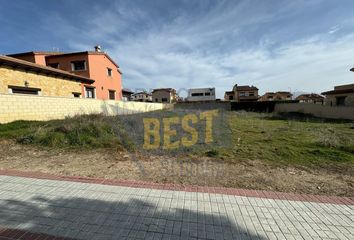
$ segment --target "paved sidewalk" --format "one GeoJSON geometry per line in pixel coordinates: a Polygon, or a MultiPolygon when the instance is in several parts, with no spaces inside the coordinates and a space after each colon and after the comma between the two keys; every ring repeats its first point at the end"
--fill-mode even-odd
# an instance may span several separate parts
{"type": "Polygon", "coordinates": [[[1,236],[10,236],[11,229],[20,229],[12,239],[52,239],[56,236],[77,239],[354,239],[354,205],[309,202],[209,193],[178,191],[103,185],[99,184],[29,178],[0,175],[0,225],[7,234],[2,235],[0,229],[0,239],[10,239],[1,236]],[[31,238],[28,233],[34,233],[31,238]]]}

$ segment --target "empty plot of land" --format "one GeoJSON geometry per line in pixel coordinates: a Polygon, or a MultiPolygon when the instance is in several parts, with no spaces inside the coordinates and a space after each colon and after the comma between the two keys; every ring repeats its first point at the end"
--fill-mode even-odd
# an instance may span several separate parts
{"type": "Polygon", "coordinates": [[[124,124],[119,117],[85,116],[58,121],[42,122],[17,122],[0,125],[0,152],[0,168],[47,172],[57,174],[119,179],[154,181],[152,182],[247,188],[251,189],[272,190],[289,192],[346,196],[354,196],[354,125],[350,122],[329,122],[322,119],[276,116],[263,114],[241,113],[225,113],[230,133],[227,137],[231,144],[224,146],[199,148],[173,153],[163,152],[158,154],[142,150],[124,129],[124,124]],[[115,126],[121,126],[119,132],[115,126]]]}

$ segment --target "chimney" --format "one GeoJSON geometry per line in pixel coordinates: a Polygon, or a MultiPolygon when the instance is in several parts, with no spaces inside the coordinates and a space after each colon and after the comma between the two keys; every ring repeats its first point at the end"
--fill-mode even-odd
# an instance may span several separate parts
{"type": "Polygon", "coordinates": [[[97,45],[93,48],[95,48],[95,52],[101,52],[101,46],[99,45],[97,45]]]}

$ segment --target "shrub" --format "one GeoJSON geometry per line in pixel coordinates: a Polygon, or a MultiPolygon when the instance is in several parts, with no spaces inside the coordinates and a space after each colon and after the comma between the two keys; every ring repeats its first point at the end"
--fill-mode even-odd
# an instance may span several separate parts
{"type": "Polygon", "coordinates": [[[215,157],[219,155],[219,151],[214,149],[212,150],[210,150],[206,152],[205,151],[205,155],[209,157],[215,157]]]}
{"type": "Polygon", "coordinates": [[[31,130],[22,135],[17,136],[17,142],[24,144],[35,144],[47,147],[86,148],[109,148],[116,147],[121,149],[126,148],[130,150],[134,148],[134,143],[130,140],[129,136],[125,133],[123,128],[116,125],[120,125],[119,117],[106,117],[98,115],[83,115],[61,120],[56,120],[42,123],[37,126],[32,126],[31,130]]]}

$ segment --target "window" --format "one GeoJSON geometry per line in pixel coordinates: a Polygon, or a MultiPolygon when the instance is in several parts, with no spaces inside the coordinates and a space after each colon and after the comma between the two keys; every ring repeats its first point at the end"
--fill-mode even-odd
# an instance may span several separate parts
{"type": "Polygon", "coordinates": [[[206,92],[205,95],[206,96],[210,96],[210,92],[206,92]]]}
{"type": "Polygon", "coordinates": [[[72,70],[73,71],[81,71],[86,70],[86,61],[73,61],[75,62],[71,62],[72,70]]]}
{"type": "Polygon", "coordinates": [[[196,96],[203,96],[203,93],[192,93],[191,96],[195,97],[196,96]]]}
{"type": "Polygon", "coordinates": [[[59,63],[49,63],[48,66],[54,68],[59,68],[59,63]]]}
{"type": "Polygon", "coordinates": [[[345,104],[345,102],[346,96],[342,96],[344,97],[336,97],[336,105],[339,106],[344,106],[345,104]]]}
{"type": "Polygon", "coordinates": [[[112,69],[108,68],[107,69],[107,75],[110,77],[112,77],[112,69]]]}
{"type": "Polygon", "coordinates": [[[24,94],[35,95],[39,95],[41,90],[42,89],[37,88],[33,88],[17,86],[8,86],[9,90],[10,93],[17,94],[24,94]]]}
{"type": "Polygon", "coordinates": [[[240,92],[240,96],[242,97],[245,96],[245,92],[240,92]]]}
{"type": "Polygon", "coordinates": [[[95,98],[95,88],[91,87],[85,87],[86,98],[95,98]]]}
{"type": "Polygon", "coordinates": [[[155,98],[155,102],[158,102],[158,98],[155,98]]]}
{"type": "Polygon", "coordinates": [[[167,98],[162,98],[162,102],[167,102],[167,98]]]}
{"type": "Polygon", "coordinates": [[[72,93],[74,98],[80,98],[81,94],[82,93],[74,92],[72,93]]]}
{"type": "Polygon", "coordinates": [[[232,95],[230,97],[229,95],[229,100],[233,100],[234,99],[232,95]]]}
{"type": "Polygon", "coordinates": [[[115,100],[115,91],[113,90],[109,90],[109,99],[111,100],[115,100]]]}
{"type": "Polygon", "coordinates": [[[249,92],[249,96],[254,96],[254,92],[249,92]]]}

